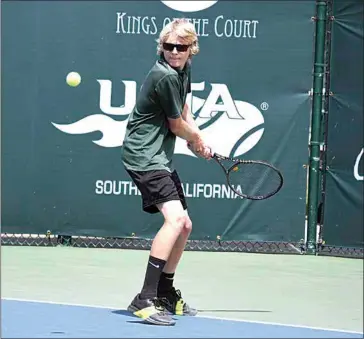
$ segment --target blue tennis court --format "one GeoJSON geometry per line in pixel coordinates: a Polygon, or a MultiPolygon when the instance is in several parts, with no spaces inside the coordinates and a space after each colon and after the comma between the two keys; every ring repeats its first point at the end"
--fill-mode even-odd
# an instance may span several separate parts
{"type": "Polygon", "coordinates": [[[148,325],[125,310],[140,287],[143,277],[141,273],[148,255],[148,251],[87,249],[67,247],[34,247],[2,246],[1,251],[1,314],[2,338],[187,338],[363,338],[363,260],[301,256],[224,253],[186,252],[176,282],[188,302],[199,310],[198,317],[176,317],[176,326],[169,327],[148,325]]]}
{"type": "Polygon", "coordinates": [[[363,338],[363,334],[350,332],[328,330],[313,328],[243,321],[237,321],[203,317],[175,317],[178,321],[174,327],[152,326],[143,323],[140,319],[133,316],[125,310],[83,306],[2,299],[2,338],[9,338],[208,338],[322,338],[363,338]]]}

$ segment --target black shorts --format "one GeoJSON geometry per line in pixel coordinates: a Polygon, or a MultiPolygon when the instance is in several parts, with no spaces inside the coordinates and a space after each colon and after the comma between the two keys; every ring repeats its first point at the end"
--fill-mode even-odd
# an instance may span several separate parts
{"type": "Polygon", "coordinates": [[[159,211],[157,204],[173,200],[180,200],[184,209],[187,210],[187,205],[180,180],[176,171],[171,173],[166,170],[136,171],[128,170],[127,171],[142,195],[142,207],[145,212],[152,213],[158,213],[159,211]]]}

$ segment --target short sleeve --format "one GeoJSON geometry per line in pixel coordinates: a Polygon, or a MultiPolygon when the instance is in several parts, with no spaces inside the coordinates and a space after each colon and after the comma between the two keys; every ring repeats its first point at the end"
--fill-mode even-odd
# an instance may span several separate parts
{"type": "Polygon", "coordinates": [[[155,89],[159,99],[161,105],[163,110],[168,118],[175,119],[181,116],[183,109],[183,105],[181,97],[181,92],[180,83],[177,75],[172,74],[168,74],[158,82],[155,89]]]}

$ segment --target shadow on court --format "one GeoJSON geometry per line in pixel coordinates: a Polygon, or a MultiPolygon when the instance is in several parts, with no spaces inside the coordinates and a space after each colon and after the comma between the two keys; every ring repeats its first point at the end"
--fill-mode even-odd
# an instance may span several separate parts
{"type": "Polygon", "coordinates": [[[270,313],[273,311],[267,310],[261,310],[243,309],[202,309],[197,311],[199,311],[199,313],[207,312],[210,313],[215,313],[213,312],[220,313],[270,313]]]}
{"type": "Polygon", "coordinates": [[[2,299],[1,303],[2,313],[2,338],[208,338],[335,338],[363,338],[363,334],[359,333],[280,325],[272,324],[209,318],[201,316],[195,317],[174,317],[177,321],[176,325],[169,327],[148,325],[125,310],[118,310],[107,308],[92,307],[28,301],[2,299]]]}
{"type": "MultiPolygon", "coordinates": [[[[259,310],[241,309],[200,309],[199,308],[198,313],[223,313],[270,313],[273,311],[265,310],[259,310]]],[[[113,313],[123,315],[129,315],[130,317],[130,313],[128,311],[124,310],[115,310],[117,311],[113,311],[113,313]]]]}

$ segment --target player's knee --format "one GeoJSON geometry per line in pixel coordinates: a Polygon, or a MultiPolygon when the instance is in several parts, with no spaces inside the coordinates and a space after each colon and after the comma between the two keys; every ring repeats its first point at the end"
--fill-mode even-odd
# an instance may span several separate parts
{"type": "Polygon", "coordinates": [[[184,229],[186,221],[186,216],[180,215],[182,216],[177,216],[169,220],[170,225],[174,228],[181,232],[184,229]]]}
{"type": "Polygon", "coordinates": [[[191,233],[192,229],[192,222],[190,218],[188,217],[187,216],[185,221],[184,228],[185,229],[183,229],[185,233],[191,233]]]}
{"type": "Polygon", "coordinates": [[[189,217],[184,215],[182,216],[178,216],[174,218],[170,222],[171,225],[176,229],[181,232],[187,233],[189,234],[192,230],[192,223],[189,217]]]}

